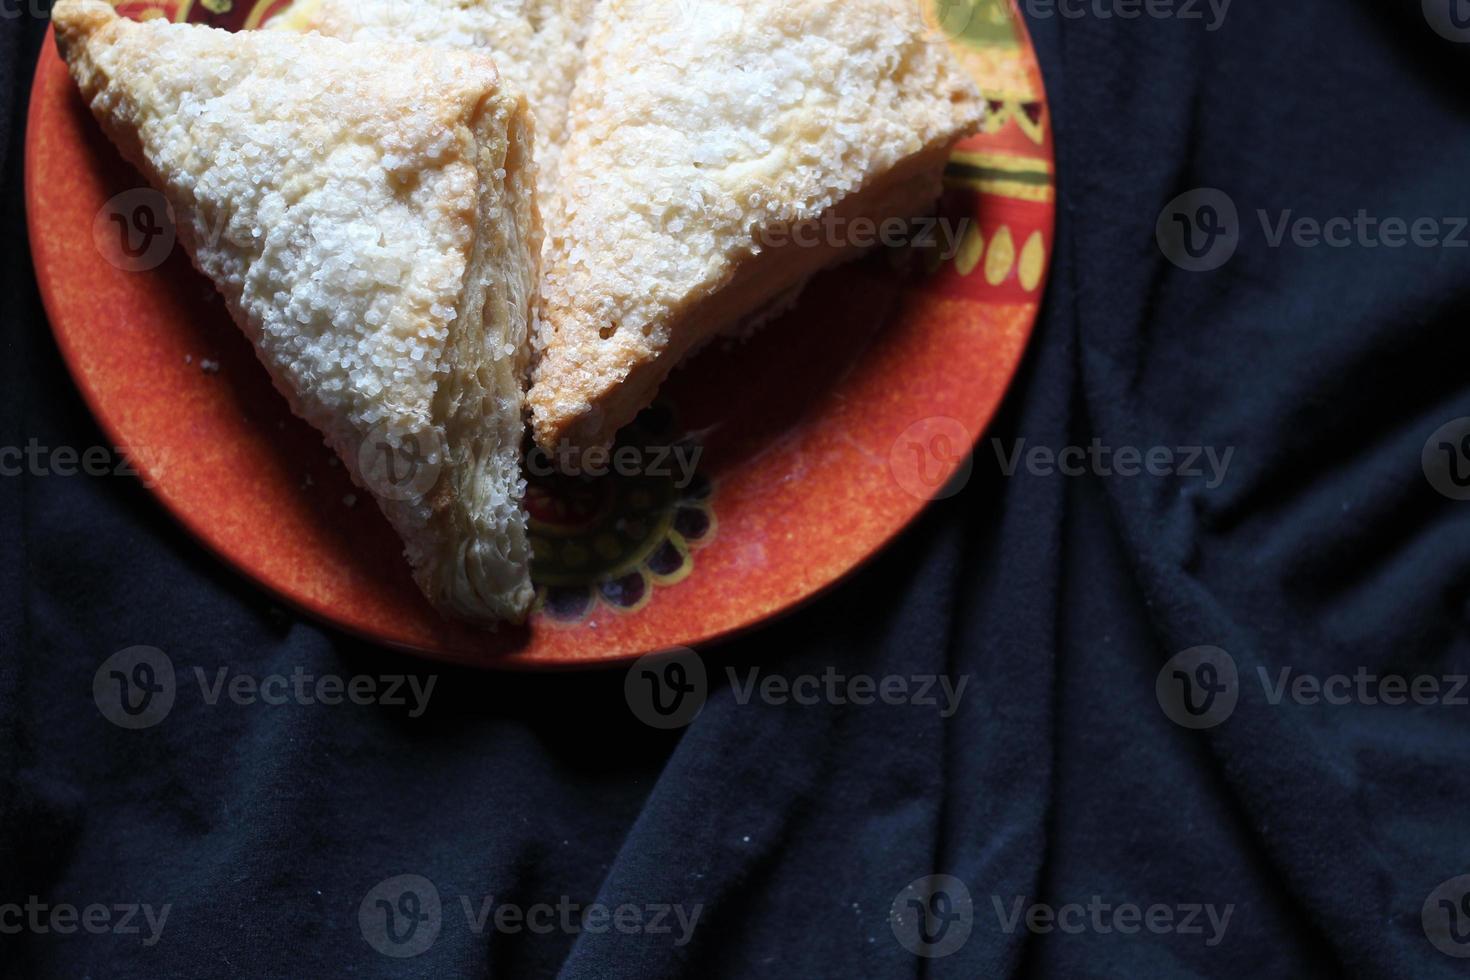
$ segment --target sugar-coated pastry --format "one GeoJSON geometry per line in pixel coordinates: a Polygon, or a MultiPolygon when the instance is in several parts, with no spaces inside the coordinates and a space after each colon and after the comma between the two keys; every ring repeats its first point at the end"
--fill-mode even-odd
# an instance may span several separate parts
{"type": "Polygon", "coordinates": [[[533,341],[540,352],[530,396],[536,440],[549,451],[604,445],[648,403],[678,359],[713,336],[789,302],[814,273],[857,252],[841,239],[799,245],[787,232],[828,215],[878,220],[919,216],[938,199],[949,150],[956,141],[978,130],[985,102],[940,35],[927,28],[916,4],[889,0],[603,0],[595,15],[569,115],[556,192],[548,196],[542,321],[533,341]]]}
{"type": "Polygon", "coordinates": [[[59,48],[90,108],[109,136],[170,203],[183,245],[200,271],[214,282],[278,388],[298,414],[319,429],[402,536],[416,580],[433,604],[447,613],[480,622],[523,618],[532,600],[520,460],[529,315],[539,274],[540,223],[534,199],[530,118],[523,97],[503,92],[493,61],[483,55],[411,45],[356,44],[283,32],[230,33],[199,26],[123,20],[102,0],[57,0],[52,12],[59,48]]]}

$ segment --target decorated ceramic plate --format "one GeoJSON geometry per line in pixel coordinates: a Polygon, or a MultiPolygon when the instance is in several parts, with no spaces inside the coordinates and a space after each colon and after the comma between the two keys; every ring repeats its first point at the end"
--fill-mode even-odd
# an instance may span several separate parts
{"type": "MultiPolygon", "coordinates": [[[[706,643],[751,627],[818,594],[880,550],[933,498],[954,490],[1015,372],[1036,318],[1051,251],[1054,217],[1053,149],[1040,74],[1023,24],[1008,0],[916,0],[916,13],[940,24],[990,100],[986,130],[956,151],[936,232],[819,277],[791,313],[739,347],[711,348],[680,369],[620,442],[641,449],[639,475],[560,477],[534,472],[529,494],[538,606],[526,626],[486,633],[445,621],[430,608],[411,580],[398,540],[366,494],[358,492],[314,431],[291,415],[208,282],[192,271],[139,176],[121,161],[86,111],[50,43],[39,62],[30,111],[26,173],[30,235],[38,278],[60,350],[97,419],[168,509],[221,558],[302,611],[355,635],[431,657],[486,667],[565,667],[621,660],[650,651],[706,643]]],[[[285,0],[145,0],[119,3],[120,12],[250,30],[285,5],[285,0]]]]}

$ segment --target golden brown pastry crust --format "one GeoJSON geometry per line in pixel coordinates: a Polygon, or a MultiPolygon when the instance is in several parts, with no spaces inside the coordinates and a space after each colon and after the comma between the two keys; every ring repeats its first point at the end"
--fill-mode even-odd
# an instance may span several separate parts
{"type": "MultiPolygon", "coordinates": [[[[542,351],[530,395],[536,440],[545,449],[603,445],[644,406],[682,353],[802,282],[770,282],[789,270],[773,261],[758,276],[744,273],[761,259],[771,229],[787,228],[843,207],[884,217],[912,217],[937,197],[946,148],[978,129],[985,102],[940,36],[930,33],[916,8],[893,0],[604,0],[596,15],[571,109],[557,192],[549,201],[542,321],[533,340],[542,351]],[[909,187],[884,186],[903,170],[909,187]]],[[[785,259],[810,266],[815,256],[789,251],[785,259]]],[[[838,249],[822,261],[838,261],[851,251],[838,249]]]]}

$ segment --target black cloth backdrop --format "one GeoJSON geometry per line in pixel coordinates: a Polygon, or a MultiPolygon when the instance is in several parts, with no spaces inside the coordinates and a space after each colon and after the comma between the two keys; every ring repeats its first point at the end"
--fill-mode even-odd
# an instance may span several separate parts
{"type": "MultiPolygon", "coordinates": [[[[12,977],[384,976],[773,977],[1455,976],[1466,968],[1426,938],[1420,908],[1439,883],[1470,871],[1466,706],[1270,704],[1256,673],[1452,675],[1469,667],[1470,506],[1436,493],[1421,471],[1420,448],[1440,425],[1470,413],[1467,250],[1271,245],[1255,215],[1444,217],[1469,214],[1470,50],[1430,31],[1418,0],[1237,0],[1219,31],[1190,20],[1032,17],[1059,144],[1059,231],[1048,301],[1023,369],[991,434],[1010,445],[1234,448],[1227,479],[1212,489],[1204,478],[1004,476],[988,441],[963,492],[936,505],[868,568],[802,612],[703,654],[714,682],[703,714],[684,732],[660,733],[636,721],[624,701],[622,670],[558,677],[440,671],[361,644],[290,613],[206,553],[131,479],[0,478],[4,517],[0,602],[0,903],[172,905],[158,942],[112,933],[0,932],[0,974],[12,977]],[[440,682],[423,717],[388,708],[214,707],[182,697],[166,723],[135,733],[106,723],[91,700],[91,676],[108,653],[139,643],[162,648],[183,669],[231,665],[249,673],[436,674],[440,682]],[[723,668],[757,666],[776,674],[969,675],[969,687],[952,719],[923,707],[738,705],[723,668]],[[472,930],[460,901],[701,906],[691,941],[676,947],[670,935],[472,930]],[[1154,238],[1164,202],[1197,186],[1223,189],[1240,209],[1241,248],[1224,269],[1192,274],[1164,260],[1154,238]],[[1233,907],[1221,940],[1201,914],[1202,934],[1005,929],[1015,901],[1088,904],[1233,907]],[[1203,644],[1226,649],[1239,669],[1239,705],[1224,724],[1194,732],[1170,723],[1155,696],[1155,678],[1171,655],[1203,644]],[[357,908],[376,883],[406,873],[431,879],[443,900],[442,931],[422,956],[390,959],[364,941],[357,908]],[[909,881],[941,872],[963,880],[974,904],[968,941],[946,958],[919,959],[895,939],[888,908],[909,881]]],[[[4,22],[3,378],[0,445],[103,446],[50,338],[28,258],[21,189],[25,105],[44,20],[10,4],[4,22]]]]}

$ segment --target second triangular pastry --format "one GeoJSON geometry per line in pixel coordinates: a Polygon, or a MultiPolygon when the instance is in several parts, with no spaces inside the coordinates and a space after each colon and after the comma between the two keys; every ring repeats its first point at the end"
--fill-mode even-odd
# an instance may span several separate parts
{"type": "Polygon", "coordinates": [[[493,63],[483,56],[403,45],[350,45],[321,37],[262,32],[234,34],[198,26],[123,20],[99,0],[60,0],[52,11],[59,47],[96,118],[125,155],[163,194],[175,217],[180,240],[199,269],[214,282],[275,383],[297,413],[318,428],[403,537],[417,583],[437,608],[478,622],[522,617],[532,600],[520,462],[527,321],[537,281],[540,228],[533,196],[529,123],[523,97],[503,95],[493,63]]]}
{"type": "Polygon", "coordinates": [[[547,451],[603,445],[647,404],[677,360],[710,337],[781,307],[816,272],[860,250],[840,229],[921,215],[938,199],[950,146],[977,129],[985,109],[982,98],[941,37],[926,28],[920,6],[907,0],[603,0],[596,13],[570,110],[557,193],[549,202],[543,318],[536,342],[544,348],[530,396],[536,439],[547,451]],[[817,221],[816,236],[789,233],[817,221]]]}

